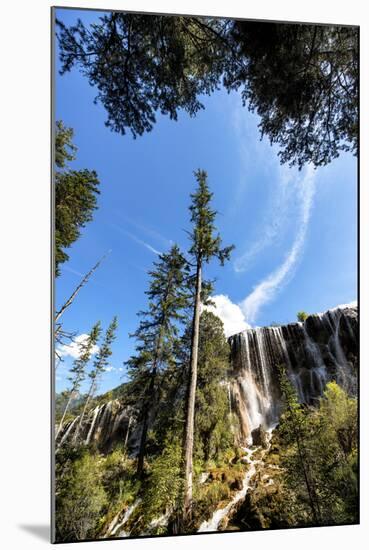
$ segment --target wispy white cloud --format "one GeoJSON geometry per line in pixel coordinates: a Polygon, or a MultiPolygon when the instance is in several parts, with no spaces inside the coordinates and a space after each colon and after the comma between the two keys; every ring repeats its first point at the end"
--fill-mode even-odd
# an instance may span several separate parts
{"type": "Polygon", "coordinates": [[[239,98],[235,96],[232,121],[234,132],[238,139],[238,150],[240,161],[240,180],[233,197],[234,208],[240,208],[246,199],[245,193],[251,191],[251,185],[261,177],[265,183],[264,191],[266,195],[262,214],[256,213],[252,229],[257,236],[253,243],[245,237],[244,249],[238,244],[239,255],[235,257],[233,267],[236,273],[243,273],[253,267],[254,263],[262,258],[266,249],[272,247],[280,247],[295,226],[295,237],[281,264],[255,286],[250,294],[238,305],[247,323],[254,323],[262,307],[273,299],[293,276],[305,242],[315,188],[314,181],[314,169],[308,166],[302,173],[280,164],[275,148],[271,148],[269,141],[265,139],[261,141],[256,116],[246,112],[239,104],[239,98]],[[254,165],[259,166],[255,177],[254,165]]]}
{"type": "Polygon", "coordinates": [[[306,238],[315,188],[315,176],[314,169],[309,165],[300,176],[297,189],[300,203],[300,213],[297,221],[298,225],[296,236],[292,245],[281,265],[254,287],[253,291],[239,304],[241,309],[244,314],[247,321],[253,323],[257,317],[261,307],[273,300],[276,295],[281,289],[292,277],[296,266],[302,252],[306,238]]]}
{"type": "Polygon", "coordinates": [[[244,314],[239,306],[231,301],[229,297],[225,295],[216,295],[211,298],[215,305],[213,306],[204,306],[204,309],[210,311],[219,317],[223,322],[225,335],[228,337],[251,327],[246,321],[244,314]]]}
{"type": "Polygon", "coordinates": [[[274,170],[272,191],[265,208],[265,213],[262,218],[258,232],[258,237],[240,256],[236,257],[233,266],[236,272],[244,272],[248,270],[253,266],[254,262],[265,249],[271,245],[275,245],[281,240],[287,229],[290,216],[289,217],[290,210],[296,195],[296,188],[299,183],[299,179],[296,175],[296,171],[292,171],[283,166],[277,165],[274,170]]]}
{"type": "Polygon", "coordinates": [[[119,214],[122,219],[127,222],[134,227],[151,238],[161,243],[164,247],[168,247],[172,245],[173,241],[164,236],[156,230],[142,223],[127,216],[123,216],[119,214]]]}
{"type": "Polygon", "coordinates": [[[85,275],[78,271],[73,269],[66,265],[62,265],[62,271],[66,271],[71,273],[80,277],[85,277],[83,276],[85,275]]]}
{"type": "Polygon", "coordinates": [[[119,226],[115,224],[111,224],[111,226],[115,228],[115,229],[129,237],[132,240],[137,243],[141,245],[153,253],[157,255],[161,255],[161,252],[145,241],[139,238],[135,235],[119,226]]]}
{"type": "Polygon", "coordinates": [[[276,171],[279,167],[279,162],[277,156],[273,155],[269,141],[266,139],[260,140],[260,132],[258,128],[258,116],[254,113],[250,112],[242,106],[241,94],[238,92],[230,93],[232,114],[230,120],[234,134],[237,139],[237,143],[236,148],[238,153],[240,170],[238,180],[233,190],[228,215],[232,215],[236,211],[240,209],[244,203],[245,195],[255,183],[255,167],[266,176],[274,177],[276,171]]]}
{"type": "MultiPolygon", "coordinates": [[[[61,267],[62,273],[67,272],[72,274],[81,279],[86,276],[87,271],[83,273],[68,266],[63,264],[61,267]]],[[[90,283],[97,285],[103,288],[107,288],[105,285],[96,280],[96,277],[94,277],[90,279],[90,283]]],[[[111,252],[110,250],[109,253],[111,252]]]]}
{"type": "MultiPolygon", "coordinates": [[[[88,337],[88,334],[81,334],[76,336],[71,343],[58,346],[56,350],[60,357],[65,357],[69,356],[73,358],[73,359],[77,359],[80,355],[81,349],[81,344],[85,343],[88,337]]],[[[95,344],[92,349],[92,355],[96,354],[100,348],[95,344]]]]}
{"type": "Polygon", "coordinates": [[[240,106],[240,98],[235,94],[231,121],[237,139],[240,168],[240,174],[239,181],[232,198],[232,209],[239,209],[246,202],[246,193],[252,192],[252,187],[259,184],[259,180],[263,179],[265,197],[262,212],[255,212],[252,229],[257,232],[257,237],[251,244],[246,240],[244,247],[238,246],[239,255],[235,257],[233,265],[236,272],[244,272],[251,268],[262,252],[268,247],[280,243],[287,230],[291,212],[294,203],[298,171],[280,164],[276,147],[272,148],[267,138],[260,140],[260,132],[257,126],[258,122],[258,117],[240,106]]]}

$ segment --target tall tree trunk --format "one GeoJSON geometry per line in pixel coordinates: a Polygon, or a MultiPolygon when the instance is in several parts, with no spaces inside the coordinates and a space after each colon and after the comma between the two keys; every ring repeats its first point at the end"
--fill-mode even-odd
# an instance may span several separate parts
{"type": "Polygon", "coordinates": [[[194,424],[195,402],[196,394],[199,333],[201,298],[202,272],[202,264],[200,258],[197,263],[195,298],[191,344],[190,367],[188,390],[187,395],[187,411],[184,438],[183,452],[184,474],[184,492],[183,515],[183,520],[184,526],[191,518],[192,497],[193,477],[193,456],[194,424]]]}
{"type": "Polygon", "coordinates": [[[143,412],[143,425],[141,434],[140,445],[137,467],[137,474],[141,477],[143,472],[144,466],[144,460],[146,448],[146,443],[147,437],[149,416],[149,412],[152,401],[154,394],[154,390],[158,364],[161,351],[163,336],[162,326],[160,330],[156,346],[155,355],[154,359],[151,373],[150,378],[150,382],[147,393],[145,397],[144,407],[143,412]]]}
{"type": "Polygon", "coordinates": [[[305,460],[302,451],[300,442],[298,438],[297,443],[299,456],[301,465],[303,472],[306,487],[308,492],[310,507],[311,508],[315,523],[319,525],[318,513],[315,507],[314,493],[310,479],[307,469],[305,465],[305,460]]]}
{"type": "Polygon", "coordinates": [[[315,523],[318,525],[321,523],[321,515],[319,503],[315,488],[315,485],[312,479],[308,461],[306,455],[302,439],[302,436],[299,427],[295,425],[294,428],[295,435],[298,451],[301,466],[309,498],[310,506],[315,523]]]}
{"type": "Polygon", "coordinates": [[[144,462],[146,447],[147,434],[148,430],[149,412],[150,407],[151,403],[151,398],[153,394],[154,390],[156,374],[156,364],[151,373],[150,378],[150,382],[147,394],[145,397],[143,412],[143,421],[138,458],[137,467],[137,475],[141,477],[143,473],[144,467],[144,462]]]}

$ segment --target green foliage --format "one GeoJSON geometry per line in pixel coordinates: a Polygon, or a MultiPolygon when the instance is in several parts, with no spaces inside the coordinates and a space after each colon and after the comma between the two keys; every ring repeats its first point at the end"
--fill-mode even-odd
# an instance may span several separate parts
{"type": "Polygon", "coordinates": [[[161,373],[172,366],[175,361],[175,350],[178,343],[179,328],[184,319],[184,308],[188,305],[189,299],[186,281],[188,274],[188,264],[177,245],[173,245],[169,253],[160,255],[158,262],[154,263],[154,269],[148,273],[151,277],[149,289],[146,293],[149,300],[148,310],[138,314],[143,317],[137,330],[133,335],[137,341],[136,349],[137,353],[127,361],[128,371],[131,381],[131,396],[136,402],[140,411],[140,418],[142,426],[137,468],[139,474],[143,474],[149,418],[149,411],[153,409],[158,399],[158,382],[162,378],[161,373]]]}
{"type": "Polygon", "coordinates": [[[282,369],[281,377],[284,390],[285,409],[278,428],[274,431],[270,449],[259,474],[256,486],[247,496],[236,515],[234,524],[242,528],[254,529],[279,528],[314,525],[333,525],[357,523],[358,519],[357,425],[357,406],[356,399],[350,397],[334,382],[329,382],[317,408],[307,408],[296,403],[294,392],[283,373],[282,369]],[[268,483],[271,477],[274,483],[268,483]]]}
{"type": "Polygon", "coordinates": [[[107,126],[123,135],[129,128],[134,136],[152,130],[158,110],[176,121],[179,109],[184,109],[193,117],[203,106],[199,100],[200,95],[212,93],[222,83],[228,91],[241,89],[243,103],[260,116],[259,130],[280,148],[279,155],[282,163],[297,164],[300,168],[309,162],[316,166],[326,165],[343,151],[357,152],[358,129],[358,28],[353,27],[246,21],[193,17],[129,14],[112,12],[88,27],[81,21],[69,28],[57,21],[62,74],[76,66],[98,90],[96,100],[104,105],[108,115],[107,126]]]}
{"type": "Polygon", "coordinates": [[[234,249],[234,245],[221,249],[221,239],[219,235],[215,235],[215,227],[214,223],[217,212],[211,208],[211,202],[213,195],[210,191],[207,181],[207,173],[203,170],[198,170],[194,173],[198,186],[195,192],[191,196],[191,204],[189,208],[191,215],[191,221],[193,225],[193,229],[190,238],[191,246],[189,253],[195,258],[196,262],[209,262],[212,257],[217,257],[222,265],[230,258],[230,252],[234,249]]]}
{"type": "Polygon", "coordinates": [[[307,318],[310,315],[304,311],[299,311],[297,314],[297,320],[300,322],[304,322],[307,318]]]}
{"type": "Polygon", "coordinates": [[[279,155],[282,163],[297,164],[300,168],[309,161],[316,166],[324,165],[338,156],[341,151],[357,152],[358,96],[358,29],[352,27],[235,21],[230,34],[236,57],[241,62],[228,65],[225,76],[225,84],[228,89],[237,89],[241,87],[243,101],[261,117],[259,128],[269,139],[280,147],[279,155]]]}
{"type": "Polygon", "coordinates": [[[288,379],[284,368],[280,366],[279,373],[281,390],[284,401],[284,411],[281,416],[280,427],[280,433],[285,442],[290,447],[286,456],[288,466],[287,471],[288,480],[291,487],[300,492],[302,491],[302,498],[310,508],[311,516],[310,520],[312,524],[318,524],[322,522],[319,496],[317,490],[317,482],[315,472],[313,466],[313,459],[309,443],[310,429],[310,417],[308,414],[308,409],[298,402],[297,392],[288,379]]]}
{"type": "Polygon", "coordinates": [[[65,127],[62,120],[56,121],[55,146],[55,163],[58,168],[65,168],[67,161],[75,160],[75,155],[77,148],[72,141],[74,133],[72,128],[65,127]]]}
{"type": "Polygon", "coordinates": [[[171,511],[175,508],[182,490],[181,465],[181,449],[180,440],[176,437],[165,440],[163,452],[152,462],[149,478],[144,493],[144,499],[145,521],[149,522],[156,517],[160,516],[166,512],[171,511]]]}
{"type": "Polygon", "coordinates": [[[108,455],[103,462],[102,479],[102,483],[108,498],[109,506],[107,514],[112,516],[123,508],[132,505],[140,489],[140,482],[134,476],[135,469],[134,466],[134,460],[128,457],[125,451],[121,448],[117,448],[108,455]]]}
{"type": "Polygon", "coordinates": [[[319,408],[313,415],[313,429],[320,437],[313,438],[312,442],[317,471],[323,518],[324,523],[352,523],[357,521],[358,509],[358,433],[357,400],[348,396],[344,390],[334,382],[330,382],[327,386],[319,408]]]}
{"type": "MultiPolygon", "coordinates": [[[[328,384],[317,408],[308,408],[298,403],[296,394],[282,367],[280,375],[284,406],[279,426],[274,433],[270,449],[257,476],[257,483],[238,510],[231,524],[242,529],[276,528],[298,526],[354,523],[358,520],[357,409],[356,399],[350,397],[334,381],[328,384]],[[314,519],[313,510],[318,514],[318,519],[314,519]],[[307,481],[312,492],[310,496],[307,481]]],[[[140,499],[124,530],[134,535],[147,531],[151,534],[169,533],[181,507],[183,491],[183,478],[181,466],[181,443],[183,419],[183,390],[185,378],[178,367],[163,372],[161,379],[166,387],[162,414],[158,415],[148,437],[156,441],[147,457],[147,466],[145,478],[140,481],[136,475],[136,460],[128,457],[124,449],[118,448],[104,457],[85,446],[62,446],[56,456],[56,512],[57,540],[60,542],[102,537],[114,518],[140,499]],[[169,518],[169,526],[151,523],[166,514],[169,518]],[[169,421],[167,417],[170,410],[174,418],[179,413],[179,419],[169,421]]],[[[234,446],[229,423],[226,388],[222,383],[227,370],[228,352],[220,320],[210,312],[203,311],[200,324],[199,369],[196,413],[193,513],[187,529],[194,530],[218,508],[226,505],[241,486],[247,467],[239,460],[242,453],[234,446]],[[205,483],[198,483],[198,477],[204,470],[210,474],[205,483]],[[205,463],[204,457],[208,440],[212,441],[210,456],[205,463]],[[213,416],[216,422],[215,428],[211,421],[213,416]],[[217,385],[221,392],[214,391],[217,385]]]]}
{"type": "Polygon", "coordinates": [[[142,319],[136,332],[131,335],[137,342],[136,349],[137,355],[131,357],[127,363],[131,380],[139,379],[141,384],[148,380],[147,375],[151,373],[153,366],[157,370],[167,367],[168,363],[173,362],[173,350],[177,340],[179,328],[184,318],[183,311],[188,303],[188,296],[185,286],[188,269],[187,263],[178,246],[174,244],[170,251],[159,256],[159,261],[154,263],[153,269],[149,272],[150,280],[149,288],[146,292],[148,299],[148,309],[138,313],[142,319]]]}
{"type": "Polygon", "coordinates": [[[94,347],[99,338],[101,331],[100,322],[97,322],[92,328],[85,341],[79,343],[79,354],[78,358],[74,360],[73,366],[70,370],[70,374],[68,380],[72,383],[68,393],[68,399],[65,405],[64,411],[61,417],[57,436],[57,438],[67,417],[68,412],[74,396],[78,394],[81,385],[86,376],[86,369],[94,347]]]}
{"type": "Polygon", "coordinates": [[[56,494],[56,535],[57,541],[64,542],[78,541],[94,537],[104,507],[107,503],[106,494],[101,482],[102,473],[99,458],[86,452],[74,460],[66,457],[64,452],[63,474],[58,476],[56,494]]]}
{"type": "Polygon", "coordinates": [[[91,357],[94,348],[101,334],[101,324],[99,320],[92,328],[86,340],[79,343],[79,357],[73,361],[73,366],[70,370],[70,375],[68,379],[71,383],[71,393],[78,391],[82,382],[86,376],[86,368],[91,357]]]}
{"type": "Polygon", "coordinates": [[[73,129],[64,127],[62,122],[58,120],[56,129],[55,142],[55,161],[57,168],[55,175],[55,246],[56,276],[60,271],[60,264],[68,260],[69,256],[64,249],[69,247],[80,237],[80,231],[92,218],[92,213],[97,207],[97,199],[99,182],[96,172],[85,169],[76,171],[66,167],[67,163],[75,158],[76,147],[72,143],[73,129]]]}
{"type": "Polygon", "coordinates": [[[112,353],[111,346],[113,342],[116,337],[116,331],[118,326],[117,317],[115,316],[112,320],[106,331],[103,342],[100,344],[98,352],[96,354],[92,369],[88,374],[95,391],[97,386],[98,381],[102,374],[106,369],[108,365],[108,360],[112,353]]]}
{"type": "Polygon", "coordinates": [[[224,334],[222,321],[214,314],[206,310],[201,313],[200,321],[197,388],[196,397],[195,432],[195,455],[203,458],[205,462],[216,457],[221,459],[222,453],[234,444],[230,425],[228,394],[225,382],[227,372],[229,365],[229,347],[224,334]]]}
{"type": "MultiPolygon", "coordinates": [[[[218,466],[210,467],[208,464],[209,478],[205,483],[195,483],[194,496],[192,526],[196,530],[204,519],[209,519],[216,510],[226,505],[231,499],[235,491],[239,491],[242,486],[242,481],[245,475],[247,466],[243,464],[239,463],[232,464],[230,460],[228,464],[224,462],[218,466]]],[[[232,459],[235,459],[235,449],[232,450],[232,459]]]]}
{"type": "Polygon", "coordinates": [[[114,13],[102,16],[89,30],[80,19],[76,25],[68,28],[61,21],[57,21],[62,73],[69,72],[74,65],[87,77],[90,84],[96,87],[99,91],[95,101],[100,101],[109,114],[105,125],[124,135],[129,128],[134,137],[152,129],[158,111],[177,121],[179,110],[183,109],[193,117],[203,106],[197,97],[215,90],[218,83],[218,74],[224,62],[220,53],[220,47],[216,36],[196,18],[154,16],[143,14],[114,13]]]}
{"type": "Polygon", "coordinates": [[[209,506],[213,508],[218,507],[220,503],[230,498],[231,493],[230,489],[229,484],[218,480],[211,483],[204,487],[203,494],[199,497],[199,501],[197,502],[197,506],[199,506],[199,502],[203,501],[207,507],[209,506]]]}
{"type": "Polygon", "coordinates": [[[284,479],[286,490],[293,493],[295,502],[294,519],[295,523],[319,525],[353,523],[357,522],[358,506],[357,452],[357,406],[356,399],[350,397],[334,382],[328,383],[318,409],[309,409],[298,404],[294,391],[282,378],[282,389],[286,404],[286,410],[281,418],[279,433],[281,440],[281,464],[285,470],[284,479]]]}

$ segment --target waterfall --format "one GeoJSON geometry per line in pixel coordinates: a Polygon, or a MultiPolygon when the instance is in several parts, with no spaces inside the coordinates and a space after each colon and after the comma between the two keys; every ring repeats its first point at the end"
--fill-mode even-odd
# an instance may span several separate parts
{"type": "Polygon", "coordinates": [[[357,387],[357,377],[350,366],[341,342],[341,333],[346,332],[348,340],[356,340],[354,327],[352,323],[352,318],[346,315],[346,311],[340,307],[330,310],[323,314],[317,314],[316,316],[325,327],[329,335],[328,347],[330,352],[330,356],[335,365],[337,374],[337,382],[341,385],[348,391],[352,393],[356,393],[357,387]]]}
{"type": "MultiPolygon", "coordinates": [[[[278,366],[283,365],[292,383],[296,389],[300,402],[315,406],[328,381],[335,380],[351,394],[355,394],[357,389],[358,331],[357,306],[342,306],[324,313],[310,315],[303,324],[297,322],[279,326],[251,328],[230,337],[231,363],[227,378],[223,383],[228,393],[229,413],[238,417],[238,425],[233,427],[235,439],[240,446],[250,445],[252,431],[261,425],[266,430],[278,422],[282,404],[279,383],[278,366]]],[[[84,421],[81,432],[86,445],[93,441],[102,451],[108,451],[118,443],[124,442],[131,454],[137,452],[137,444],[140,428],[135,407],[127,407],[117,399],[96,407],[84,421]]],[[[57,447],[66,442],[75,429],[78,422],[77,418],[65,425],[58,437],[57,447]]]]}
{"type": "Polygon", "coordinates": [[[79,418],[80,417],[76,417],[67,427],[57,447],[58,448],[65,442],[72,430],[76,423],[79,418]]]}
{"type": "Polygon", "coordinates": [[[250,435],[253,430],[261,425],[267,430],[276,420],[279,414],[279,388],[277,382],[277,366],[286,363],[287,353],[281,327],[263,328],[249,329],[231,338],[231,345],[233,358],[234,376],[232,387],[233,398],[240,421],[242,435],[245,441],[249,441],[250,435]]]}
{"type": "Polygon", "coordinates": [[[122,513],[117,514],[117,515],[113,520],[109,526],[106,537],[117,535],[115,536],[124,537],[129,536],[129,533],[125,532],[122,528],[128,521],[130,517],[135,509],[140,503],[142,499],[137,499],[132,505],[128,507],[124,513],[122,520],[119,523],[119,519],[122,513]]]}
{"type": "Polygon", "coordinates": [[[85,443],[87,446],[90,442],[94,429],[97,418],[100,408],[98,405],[94,410],[93,417],[89,431],[87,437],[85,441],[85,443]]]}
{"type": "Polygon", "coordinates": [[[231,349],[231,372],[229,376],[232,410],[237,413],[240,424],[240,443],[249,444],[252,430],[262,425],[266,430],[278,421],[281,408],[281,399],[278,372],[278,366],[284,366],[287,374],[296,389],[300,402],[314,405],[321,396],[328,381],[335,380],[350,393],[355,393],[357,375],[355,369],[358,354],[357,345],[358,326],[357,321],[357,307],[352,305],[329,310],[322,314],[311,315],[302,323],[293,323],[286,325],[248,329],[231,337],[229,341],[231,349]]]}
{"type": "MultiPolygon", "coordinates": [[[[127,430],[131,423],[132,412],[130,408],[124,407],[119,400],[112,400],[102,405],[98,405],[85,416],[80,433],[82,442],[87,445],[93,441],[102,450],[110,450],[116,444],[121,442],[124,435],[127,435],[127,430]]],[[[69,423],[64,426],[62,431],[58,438],[57,448],[65,443],[75,430],[81,417],[77,416],[69,423]]]]}

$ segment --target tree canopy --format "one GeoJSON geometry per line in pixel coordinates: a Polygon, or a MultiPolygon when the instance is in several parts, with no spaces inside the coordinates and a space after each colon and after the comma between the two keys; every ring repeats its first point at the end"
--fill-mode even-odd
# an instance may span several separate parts
{"type": "Polygon", "coordinates": [[[312,162],[315,166],[326,165],[342,151],[357,152],[358,110],[358,29],[352,27],[236,21],[230,34],[237,57],[244,63],[234,63],[227,67],[225,74],[225,84],[228,89],[241,89],[243,102],[261,117],[259,125],[262,136],[267,135],[271,141],[280,147],[279,155],[282,163],[296,164],[301,168],[305,163],[312,162]]]}
{"type": "Polygon", "coordinates": [[[179,111],[183,110],[194,116],[202,108],[201,95],[210,94],[223,84],[228,91],[240,90],[244,105],[261,117],[259,127],[262,136],[266,136],[280,148],[279,154],[281,162],[300,167],[310,162],[316,166],[325,165],[344,151],[357,152],[358,126],[358,31],[357,27],[245,21],[226,19],[138,14],[112,12],[99,18],[98,22],[86,26],[80,19],[75,25],[69,27],[57,20],[62,75],[76,66],[98,91],[95,101],[102,103],[108,114],[106,125],[114,131],[125,134],[129,129],[135,137],[153,129],[158,111],[177,121],[179,111]]]}
{"type": "Polygon", "coordinates": [[[85,169],[79,170],[73,170],[68,167],[67,163],[74,160],[77,147],[72,143],[73,129],[65,127],[62,121],[57,121],[55,140],[55,162],[56,166],[55,179],[55,252],[56,276],[60,271],[60,265],[70,258],[64,249],[69,247],[80,237],[80,231],[88,222],[92,220],[93,212],[97,207],[97,196],[99,192],[99,181],[96,172],[85,169]]]}
{"type": "Polygon", "coordinates": [[[101,17],[98,23],[87,26],[79,19],[76,25],[68,28],[61,21],[57,21],[62,73],[69,71],[75,64],[87,78],[90,84],[98,89],[98,94],[95,100],[103,103],[108,115],[106,126],[124,135],[129,128],[134,137],[152,129],[156,120],[155,113],[159,111],[173,119],[177,119],[179,109],[184,109],[192,116],[203,107],[197,96],[207,94],[217,88],[219,75],[223,62],[223,57],[218,40],[207,27],[202,27],[197,18],[155,16],[112,12],[101,17]]]}

